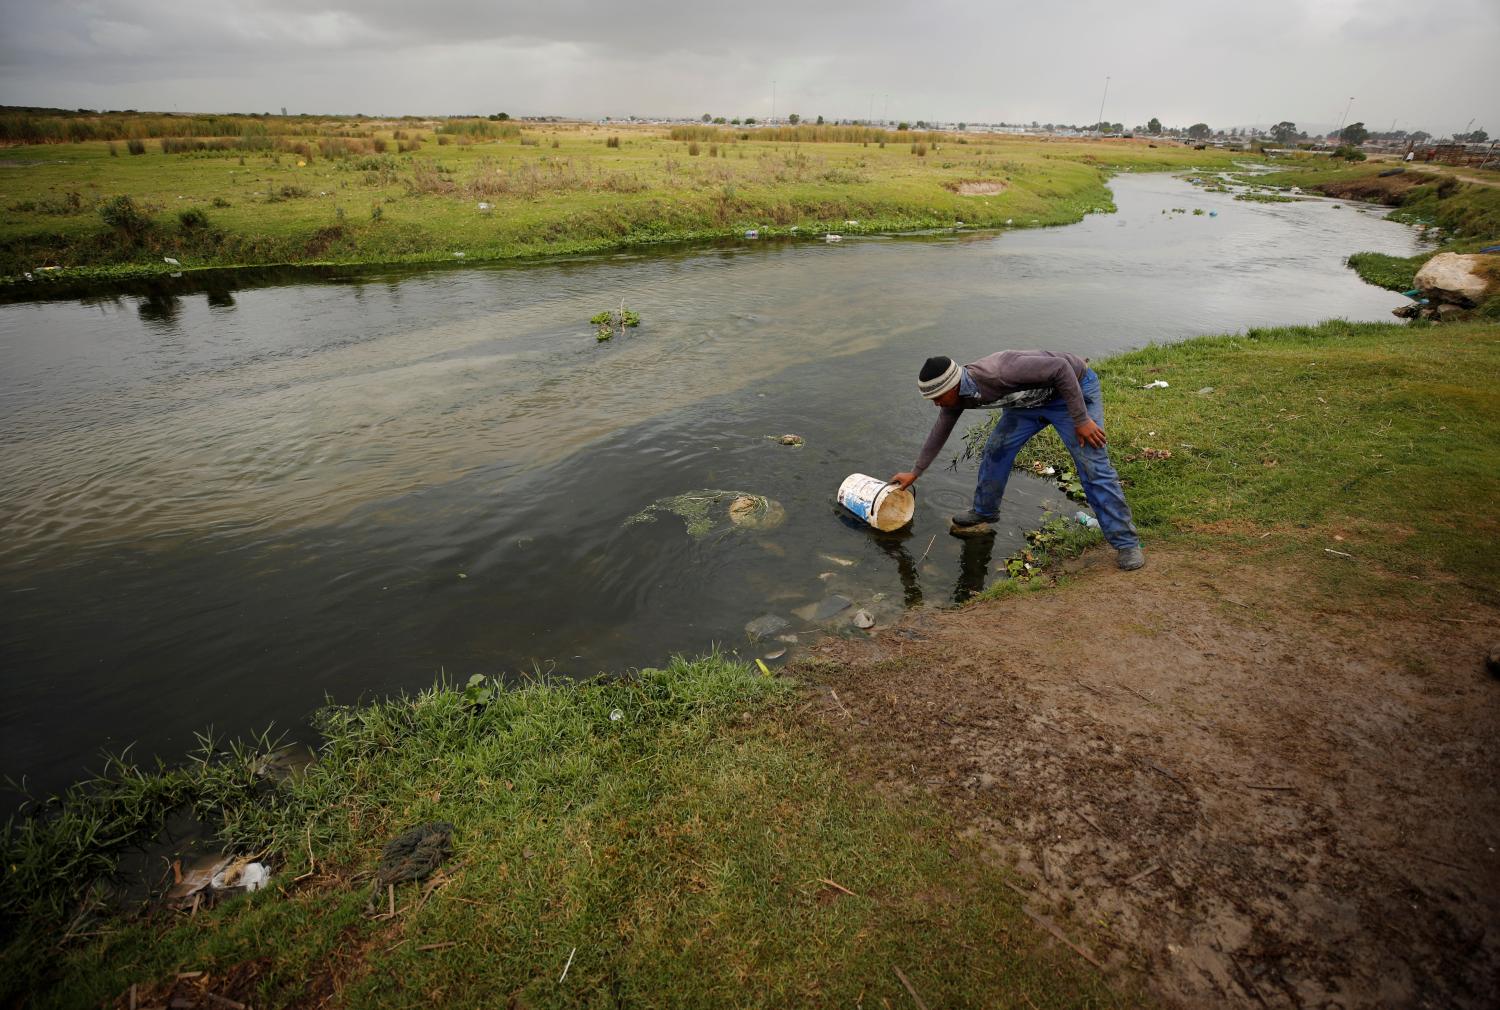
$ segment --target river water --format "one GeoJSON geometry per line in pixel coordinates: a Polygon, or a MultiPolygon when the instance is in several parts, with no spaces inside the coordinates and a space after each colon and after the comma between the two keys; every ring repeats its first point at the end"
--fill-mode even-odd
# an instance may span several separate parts
{"type": "Polygon", "coordinates": [[[1047,508],[1074,510],[1046,481],[1016,475],[994,544],[950,538],[943,517],[968,505],[974,471],[933,468],[918,486],[918,518],[906,535],[881,540],[841,518],[830,502],[846,473],[907,470],[934,414],[915,391],[915,370],[932,353],[968,360],[1002,348],[1052,348],[1094,357],[1153,341],[1329,318],[1386,319],[1399,297],[1362,284],[1342,263],[1351,250],[1417,251],[1412,231],[1346,204],[1246,204],[1166,176],[1120,176],[1114,184],[1119,211],[1064,228],[992,234],[727,247],[494,268],[360,275],[260,286],[1,306],[0,654],[6,703],[0,713],[0,771],[43,791],[61,787],[106,750],[138,741],[137,754],[179,755],[205,726],[236,736],[275,723],[295,731],[326,696],[343,703],[479,673],[585,675],[649,664],[719,643],[752,656],[782,647],[746,642],[745,622],[770,612],[807,638],[795,611],[840,592],[887,622],[905,606],[949,604],[983,586],[1047,508]],[[714,527],[696,538],[674,514],[628,523],[657,499],[703,489],[742,490],[780,501],[788,519],[773,531],[714,527]],[[587,318],[624,300],[645,322],[612,343],[596,344],[587,318]],[[788,431],[807,438],[798,449],[768,439],[788,431]]]}

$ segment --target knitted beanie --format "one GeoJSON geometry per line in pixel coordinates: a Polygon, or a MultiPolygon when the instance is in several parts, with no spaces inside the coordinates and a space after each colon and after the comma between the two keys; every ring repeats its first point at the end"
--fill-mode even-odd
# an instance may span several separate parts
{"type": "Polygon", "coordinates": [[[958,385],[960,380],[960,368],[952,359],[945,356],[935,356],[927,359],[919,374],[919,389],[925,398],[935,399],[958,385]]]}

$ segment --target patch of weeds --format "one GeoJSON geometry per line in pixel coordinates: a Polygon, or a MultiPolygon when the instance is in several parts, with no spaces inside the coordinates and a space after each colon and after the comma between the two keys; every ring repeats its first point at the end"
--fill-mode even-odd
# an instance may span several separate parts
{"type": "Polygon", "coordinates": [[[608,341],[618,334],[623,335],[624,329],[637,327],[641,324],[639,314],[627,308],[622,300],[619,309],[600,312],[590,318],[589,322],[596,327],[595,335],[598,342],[608,341]]]}

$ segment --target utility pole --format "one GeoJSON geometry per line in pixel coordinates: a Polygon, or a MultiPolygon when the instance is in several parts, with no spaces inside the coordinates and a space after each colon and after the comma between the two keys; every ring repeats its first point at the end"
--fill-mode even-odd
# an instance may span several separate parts
{"type": "Polygon", "coordinates": [[[1109,86],[1110,77],[1106,76],[1104,89],[1095,130],[1096,135],[1102,132],[1100,126],[1103,121],[1103,114],[1109,86]]]}
{"type": "Polygon", "coordinates": [[[776,91],[776,81],[772,80],[772,99],[770,123],[773,127],[775,123],[776,91]]]}
{"type": "Polygon", "coordinates": [[[1347,121],[1349,112],[1352,107],[1352,103],[1355,99],[1352,95],[1348,100],[1343,116],[1340,121],[1337,131],[1339,135],[1339,139],[1342,139],[1342,131],[1347,121]]]}

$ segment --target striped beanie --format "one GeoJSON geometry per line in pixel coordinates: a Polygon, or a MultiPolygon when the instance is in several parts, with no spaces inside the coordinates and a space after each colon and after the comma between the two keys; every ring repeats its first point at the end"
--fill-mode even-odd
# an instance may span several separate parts
{"type": "Polygon", "coordinates": [[[960,368],[952,359],[945,356],[935,356],[927,359],[919,374],[919,389],[925,398],[935,399],[958,385],[960,380],[960,368]]]}

